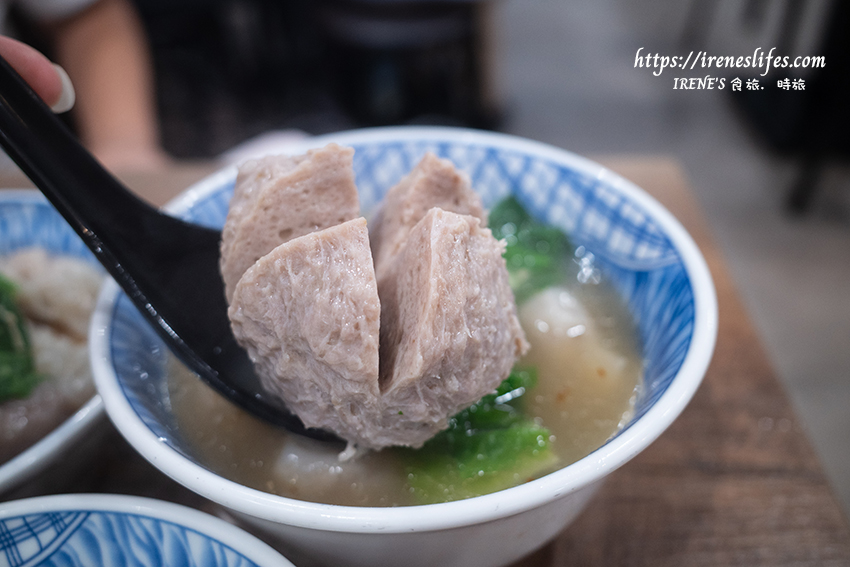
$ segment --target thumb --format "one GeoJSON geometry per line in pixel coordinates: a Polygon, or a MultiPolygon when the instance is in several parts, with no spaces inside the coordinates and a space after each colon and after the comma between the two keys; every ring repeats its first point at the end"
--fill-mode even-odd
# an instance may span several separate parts
{"type": "Polygon", "coordinates": [[[54,112],[64,112],[72,108],[75,98],[73,86],[66,72],[59,66],[50,62],[45,56],[33,48],[16,40],[0,35],[0,54],[18,73],[54,112]]]}

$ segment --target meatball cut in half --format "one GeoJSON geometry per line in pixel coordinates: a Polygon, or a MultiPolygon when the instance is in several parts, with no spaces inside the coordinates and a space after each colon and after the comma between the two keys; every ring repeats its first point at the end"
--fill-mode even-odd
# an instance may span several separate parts
{"type": "Polygon", "coordinates": [[[385,267],[401,249],[411,230],[433,206],[457,213],[471,215],[479,219],[486,225],[486,216],[479,195],[473,191],[468,176],[457,170],[451,161],[439,158],[429,152],[421,160],[415,168],[396,185],[389,190],[370,224],[370,235],[377,273],[379,278],[385,267]]]}
{"type": "Polygon", "coordinates": [[[520,325],[503,255],[503,245],[474,217],[433,208],[412,228],[404,245],[377,281],[381,303],[380,384],[384,408],[382,423],[369,434],[373,446],[400,444],[418,447],[448,425],[448,418],[495,390],[509,374],[517,358],[527,351],[528,345],[520,325]]]}
{"type": "Polygon", "coordinates": [[[280,244],[294,238],[359,217],[359,200],[355,183],[352,163],[354,150],[330,144],[320,149],[312,150],[300,156],[271,156],[246,162],[239,168],[234,191],[226,221],[222,233],[221,256],[221,272],[224,280],[226,299],[230,302],[236,284],[249,267],[280,244]]]}
{"type": "Polygon", "coordinates": [[[265,388],[282,399],[307,427],[325,428],[358,445],[371,446],[372,424],[380,422],[380,394],[377,381],[380,309],[365,219],[359,218],[336,226],[302,236],[280,245],[249,268],[236,285],[229,311],[232,327],[237,341],[246,349],[265,388]]]}
{"type": "Polygon", "coordinates": [[[362,218],[303,236],[280,245],[249,268],[236,286],[229,313],[236,340],[248,351],[265,389],[282,399],[307,426],[328,429],[362,449],[377,449],[397,445],[418,447],[446,426],[450,417],[492,391],[507,377],[514,363],[528,348],[520,327],[500,244],[474,217],[433,209],[412,229],[405,245],[380,280],[376,282],[365,222],[362,218]]]}
{"type": "Polygon", "coordinates": [[[329,430],[361,449],[378,449],[396,445],[418,447],[445,427],[452,416],[496,389],[528,346],[519,323],[503,255],[503,247],[482,224],[485,214],[466,177],[449,162],[427,154],[411,174],[390,191],[370,233],[363,218],[350,219],[359,207],[352,177],[352,150],[331,145],[296,158],[265,158],[242,168],[223,235],[222,272],[228,286],[229,314],[236,339],[247,351],[266,390],[283,400],[306,426],[329,430]]]}

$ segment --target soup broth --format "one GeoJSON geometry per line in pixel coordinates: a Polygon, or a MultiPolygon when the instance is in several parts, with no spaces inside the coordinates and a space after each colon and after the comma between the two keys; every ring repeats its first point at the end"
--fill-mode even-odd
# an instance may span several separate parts
{"type": "MultiPolygon", "coordinates": [[[[611,288],[599,279],[590,255],[580,249],[564,282],[533,294],[519,306],[520,318],[532,348],[518,366],[531,366],[537,370],[537,384],[523,395],[521,411],[549,430],[547,441],[555,457],[536,477],[571,464],[600,447],[630,419],[641,386],[642,365],[633,324],[625,307],[611,288]]],[[[403,450],[385,449],[342,462],[338,457],[341,447],[290,434],[253,417],[222,398],[174,359],[169,374],[169,396],[180,432],[196,458],[210,470],[243,485],[274,494],[309,501],[351,506],[394,506],[422,504],[408,479],[403,450]]],[[[513,486],[531,480],[526,474],[514,473],[513,486]]],[[[445,500],[459,497],[447,487],[445,500]]]]}

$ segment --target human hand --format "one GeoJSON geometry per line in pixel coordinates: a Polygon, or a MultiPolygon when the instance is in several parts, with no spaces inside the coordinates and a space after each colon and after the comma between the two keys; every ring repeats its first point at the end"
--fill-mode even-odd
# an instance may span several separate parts
{"type": "MultiPolygon", "coordinates": [[[[66,112],[74,106],[75,98],[75,90],[68,75],[62,67],[52,62],[40,52],[28,45],[8,37],[0,36],[0,54],[45,102],[56,113],[66,112]]],[[[87,144],[91,152],[108,168],[120,171],[132,171],[156,169],[164,167],[172,161],[155,143],[144,137],[130,136],[117,136],[101,140],[92,140],[87,144]]]]}
{"type": "Polygon", "coordinates": [[[46,103],[55,112],[59,113],[68,111],[73,107],[75,100],[75,94],[73,86],[66,72],[59,66],[53,63],[37,50],[23,43],[8,37],[0,36],[0,54],[46,103]]]}

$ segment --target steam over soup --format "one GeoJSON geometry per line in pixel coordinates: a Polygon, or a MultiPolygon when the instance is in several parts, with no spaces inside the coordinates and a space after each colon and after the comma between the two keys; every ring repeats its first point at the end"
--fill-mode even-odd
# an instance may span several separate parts
{"type": "Polygon", "coordinates": [[[516,201],[509,198],[490,211],[489,224],[494,236],[504,242],[509,281],[518,301],[518,317],[530,347],[496,391],[448,419],[448,427],[417,448],[390,447],[361,454],[351,460],[339,460],[340,446],[293,435],[258,420],[227,402],[173,359],[169,379],[170,401],[181,433],[199,461],[214,472],[249,487],[291,498],[340,505],[371,506],[398,506],[457,500],[500,490],[537,478],[582,458],[601,446],[629,420],[641,388],[642,366],[634,326],[622,302],[597,269],[592,255],[580,248],[575,251],[562,233],[533,221],[516,201]]]}

